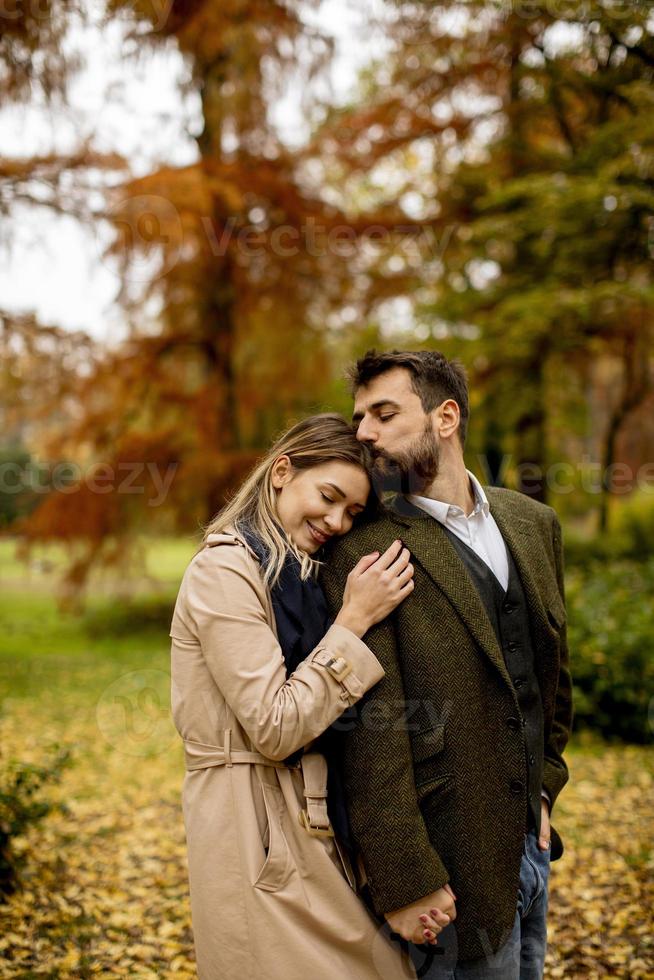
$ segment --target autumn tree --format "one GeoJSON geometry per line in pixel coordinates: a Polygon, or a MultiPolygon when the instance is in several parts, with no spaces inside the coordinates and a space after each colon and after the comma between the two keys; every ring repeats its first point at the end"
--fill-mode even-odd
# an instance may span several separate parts
{"type": "Polygon", "coordinates": [[[306,154],[288,149],[271,121],[271,110],[291,70],[304,85],[329,57],[329,44],[301,18],[307,4],[246,0],[146,3],[108,2],[107,17],[121,22],[128,48],[142,53],[172,46],[183,55],[190,92],[197,96],[202,113],[195,162],[179,167],[166,162],[151,173],[116,184],[99,219],[109,220],[115,236],[107,258],[120,271],[120,301],[129,320],[130,336],[119,346],[105,351],[76,385],[81,412],[48,445],[55,456],[73,443],[92,478],[81,481],[77,496],[52,493],[18,529],[27,541],[66,537],[84,545],[69,572],[71,584],[81,585],[92,563],[125,554],[134,538],[134,529],[154,525],[193,529],[216,513],[229,489],[276,432],[295,415],[325,406],[332,380],[331,350],[323,337],[331,314],[346,303],[356,272],[356,254],[363,252],[370,229],[390,235],[403,214],[392,204],[352,216],[324,192],[306,154]],[[97,492],[96,468],[105,475],[141,465],[147,478],[175,472],[160,507],[148,509],[148,501],[158,496],[151,479],[140,495],[97,492]]]}
{"type": "Polygon", "coordinates": [[[449,229],[448,248],[421,269],[414,295],[415,321],[445,350],[462,355],[472,368],[478,411],[486,424],[482,449],[498,458],[512,451],[522,489],[544,499],[551,426],[571,407],[565,394],[582,389],[595,361],[603,355],[619,357],[624,365],[621,388],[612,400],[604,443],[604,465],[613,461],[617,433],[651,389],[652,315],[651,238],[654,44],[646,5],[501,4],[480,2],[388,3],[384,31],[394,41],[393,52],[363,79],[367,102],[330,117],[321,138],[341,143],[338,155],[350,172],[370,182],[370,166],[405,174],[393,190],[431,220],[436,242],[449,229]],[[359,154],[353,152],[348,130],[357,127],[359,154]]]}

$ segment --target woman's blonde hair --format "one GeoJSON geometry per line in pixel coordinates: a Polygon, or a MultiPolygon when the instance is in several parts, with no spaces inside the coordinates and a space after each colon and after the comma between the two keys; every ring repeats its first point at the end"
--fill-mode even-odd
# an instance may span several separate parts
{"type": "Polygon", "coordinates": [[[202,548],[210,534],[219,533],[233,525],[241,534],[246,529],[251,530],[260,537],[268,552],[269,558],[265,566],[264,583],[271,588],[278,579],[289,551],[293,553],[300,563],[302,580],[317,573],[321,563],[296,546],[283,530],[277,516],[276,491],[272,484],[271,474],[275,461],[282,455],[288,455],[293,469],[301,471],[332,461],[351,463],[369,472],[370,460],[369,450],[357,440],[355,428],[337,413],[325,413],[311,416],[299,422],[278,437],[266,455],[259,460],[240,488],[204,529],[202,548]]]}

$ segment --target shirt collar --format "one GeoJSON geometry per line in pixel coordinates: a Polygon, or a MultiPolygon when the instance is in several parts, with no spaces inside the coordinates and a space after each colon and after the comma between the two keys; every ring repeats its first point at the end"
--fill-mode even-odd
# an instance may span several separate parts
{"type": "MultiPolygon", "coordinates": [[[[408,500],[416,506],[426,511],[442,523],[450,517],[458,517],[463,515],[462,509],[455,505],[442,501],[413,494],[406,496],[408,500]]],[[[489,517],[490,509],[488,500],[481,484],[471,471],[466,470],[471,483],[475,503],[472,515],[483,513],[485,517],[489,517]]]]}

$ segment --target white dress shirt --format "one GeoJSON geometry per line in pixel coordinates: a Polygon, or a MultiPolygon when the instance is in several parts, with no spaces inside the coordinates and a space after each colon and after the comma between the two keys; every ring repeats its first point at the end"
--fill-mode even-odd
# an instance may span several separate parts
{"type": "Polygon", "coordinates": [[[480,483],[470,471],[466,470],[471,482],[475,503],[472,513],[466,516],[462,508],[453,504],[417,495],[408,495],[407,499],[413,504],[431,515],[472,549],[485,563],[493,573],[505,592],[508,585],[509,570],[506,546],[500,531],[490,511],[488,500],[480,483]]]}

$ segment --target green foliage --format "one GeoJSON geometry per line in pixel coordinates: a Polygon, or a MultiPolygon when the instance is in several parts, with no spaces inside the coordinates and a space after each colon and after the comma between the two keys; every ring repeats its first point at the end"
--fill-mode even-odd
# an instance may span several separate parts
{"type": "Polygon", "coordinates": [[[0,774],[0,898],[14,892],[19,887],[21,858],[15,847],[16,839],[54,810],[66,811],[65,803],[53,803],[43,798],[40,794],[45,785],[59,780],[64,768],[71,764],[70,749],[55,747],[55,757],[44,765],[10,759],[0,774]]]}
{"type": "Polygon", "coordinates": [[[651,655],[654,620],[651,599],[654,589],[654,558],[645,562],[589,562],[585,568],[569,569],[566,580],[569,627],[568,633],[575,698],[575,724],[577,728],[593,729],[602,735],[643,744],[651,739],[654,701],[654,660],[651,655]]]}
{"type": "Polygon", "coordinates": [[[652,553],[654,549],[654,494],[643,494],[624,503],[622,507],[617,511],[614,523],[616,533],[622,537],[627,543],[630,555],[638,559],[646,560],[652,553]]]}
{"type": "Polygon", "coordinates": [[[7,527],[20,517],[25,516],[32,511],[38,502],[37,496],[28,488],[29,476],[32,464],[31,454],[21,447],[9,446],[0,448],[0,529],[7,527]]]}
{"type": "Polygon", "coordinates": [[[116,636],[129,636],[137,633],[141,635],[155,633],[160,637],[168,635],[175,601],[175,595],[142,594],[131,600],[115,600],[96,605],[88,609],[84,616],[84,625],[89,638],[116,636]]]}
{"type": "Polygon", "coordinates": [[[611,511],[610,532],[589,537],[585,535],[578,535],[571,531],[565,531],[565,553],[567,566],[584,568],[590,573],[597,561],[610,562],[624,560],[644,562],[651,556],[654,550],[654,495],[651,491],[636,494],[628,500],[616,501],[611,511]]]}

